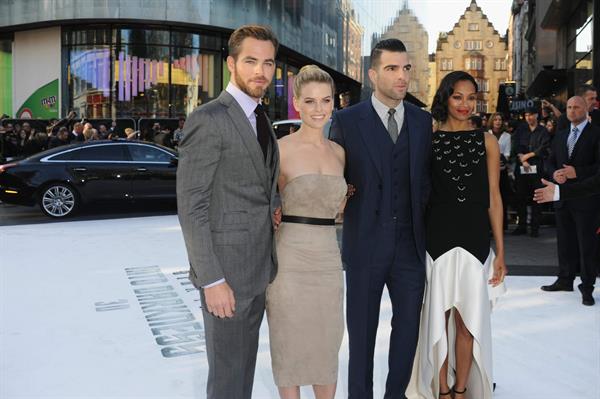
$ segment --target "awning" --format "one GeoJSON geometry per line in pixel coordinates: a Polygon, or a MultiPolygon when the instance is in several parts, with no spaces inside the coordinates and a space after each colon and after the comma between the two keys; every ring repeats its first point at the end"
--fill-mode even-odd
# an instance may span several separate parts
{"type": "Polygon", "coordinates": [[[532,83],[527,90],[526,93],[529,98],[540,97],[552,97],[564,90],[567,86],[567,69],[549,69],[540,71],[532,83]]]}

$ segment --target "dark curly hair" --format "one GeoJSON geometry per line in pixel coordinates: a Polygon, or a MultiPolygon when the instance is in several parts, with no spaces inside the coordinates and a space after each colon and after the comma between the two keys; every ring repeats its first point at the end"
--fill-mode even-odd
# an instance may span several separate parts
{"type": "Polygon", "coordinates": [[[434,119],[439,122],[445,122],[448,117],[448,99],[453,93],[455,84],[460,81],[469,81],[474,85],[476,93],[478,90],[478,86],[474,78],[469,73],[462,71],[455,71],[446,75],[442,80],[434,97],[431,108],[431,113],[434,119]]]}

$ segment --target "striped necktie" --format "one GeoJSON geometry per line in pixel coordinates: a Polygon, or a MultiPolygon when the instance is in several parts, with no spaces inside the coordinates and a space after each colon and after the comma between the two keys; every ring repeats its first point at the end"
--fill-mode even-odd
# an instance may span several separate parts
{"type": "Polygon", "coordinates": [[[574,127],[568,137],[567,142],[568,156],[571,157],[573,151],[578,138],[579,133],[579,129],[576,127],[574,127]]]}

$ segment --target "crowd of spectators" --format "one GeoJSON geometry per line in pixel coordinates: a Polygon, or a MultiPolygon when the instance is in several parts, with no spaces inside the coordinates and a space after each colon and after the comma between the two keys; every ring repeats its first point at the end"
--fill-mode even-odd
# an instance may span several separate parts
{"type": "Polygon", "coordinates": [[[39,120],[25,121],[18,121],[4,120],[0,125],[0,161],[23,158],[48,149],[69,144],[99,140],[139,140],[152,142],[175,149],[182,137],[185,118],[177,120],[177,128],[173,130],[169,125],[173,125],[173,121],[163,122],[146,120],[140,130],[135,130],[131,127],[119,128],[117,122],[113,120],[110,124],[84,120],[74,121],[74,113],[70,113],[68,117],[62,120],[55,120],[43,121],[39,120]],[[152,123],[150,128],[148,121],[152,123]]]}

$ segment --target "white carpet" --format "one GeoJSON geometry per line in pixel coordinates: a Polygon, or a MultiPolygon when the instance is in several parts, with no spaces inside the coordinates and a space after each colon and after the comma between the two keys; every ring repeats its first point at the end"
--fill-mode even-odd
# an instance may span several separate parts
{"type": "MultiPolygon", "coordinates": [[[[59,223],[0,228],[0,399],[23,398],[204,398],[207,367],[203,349],[202,322],[196,293],[186,280],[187,262],[179,225],[175,215],[143,218],[59,223]]],[[[547,277],[508,277],[509,292],[500,301],[493,316],[495,381],[498,385],[495,397],[499,399],[600,399],[600,303],[593,307],[583,307],[579,293],[543,293],[538,286],[554,281],[547,277]]],[[[382,398],[387,370],[387,351],[391,310],[387,295],[383,300],[374,374],[375,397],[382,398]]],[[[278,398],[271,374],[267,324],[262,327],[253,398],[262,399],[278,398]]],[[[340,373],[337,398],[346,398],[347,344],[345,339],[340,355],[340,373]]],[[[304,397],[313,398],[309,388],[304,397]]]]}

